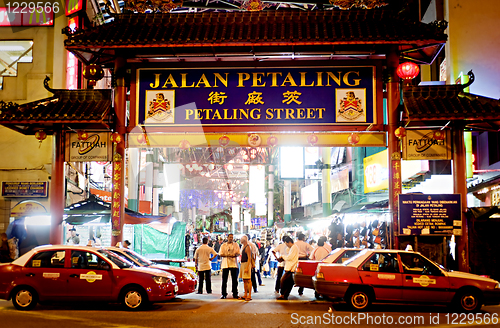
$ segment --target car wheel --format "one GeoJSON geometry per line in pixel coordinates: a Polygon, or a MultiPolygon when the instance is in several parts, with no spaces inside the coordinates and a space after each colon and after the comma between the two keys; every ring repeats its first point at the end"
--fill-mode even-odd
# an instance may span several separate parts
{"type": "Polygon", "coordinates": [[[455,297],[455,307],[457,311],[464,312],[475,312],[479,311],[482,305],[481,298],[479,293],[473,290],[467,290],[458,293],[455,297]]]}
{"type": "Polygon", "coordinates": [[[361,289],[359,289],[349,293],[348,296],[346,300],[349,305],[356,311],[362,311],[367,309],[370,305],[372,300],[370,295],[368,291],[361,289]]]}
{"type": "Polygon", "coordinates": [[[38,301],[38,296],[36,292],[32,289],[28,287],[21,287],[14,292],[12,298],[12,302],[14,306],[17,310],[22,310],[27,311],[33,309],[36,305],[38,301]]]}
{"type": "Polygon", "coordinates": [[[124,307],[128,310],[137,310],[141,309],[146,306],[147,302],[147,299],[144,292],[141,289],[137,288],[128,288],[123,292],[122,297],[122,303],[124,307]]]}
{"type": "Polygon", "coordinates": [[[315,290],[314,296],[315,294],[315,298],[319,300],[323,299],[322,295],[321,295],[317,292],[315,290]]]}

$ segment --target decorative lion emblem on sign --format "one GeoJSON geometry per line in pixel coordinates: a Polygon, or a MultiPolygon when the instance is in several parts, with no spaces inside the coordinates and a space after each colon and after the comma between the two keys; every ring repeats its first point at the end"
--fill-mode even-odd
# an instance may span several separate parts
{"type": "Polygon", "coordinates": [[[355,91],[348,91],[343,99],[341,99],[340,104],[339,113],[342,118],[349,120],[355,120],[363,114],[362,102],[359,98],[355,96],[355,91]]]}
{"type": "Polygon", "coordinates": [[[170,102],[167,98],[166,100],[163,93],[157,93],[156,98],[152,100],[149,104],[148,116],[158,121],[162,121],[172,115],[172,112],[170,102]]]}

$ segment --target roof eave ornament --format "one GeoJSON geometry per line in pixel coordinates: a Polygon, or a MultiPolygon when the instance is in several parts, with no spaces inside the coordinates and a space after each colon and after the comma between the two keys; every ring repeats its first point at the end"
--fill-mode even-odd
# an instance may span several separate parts
{"type": "Polygon", "coordinates": [[[434,27],[438,30],[442,32],[444,32],[448,26],[448,22],[445,20],[437,20],[430,23],[428,24],[434,27]]]}
{"type": "Polygon", "coordinates": [[[466,83],[461,85],[462,90],[470,86],[475,80],[475,76],[472,71],[472,68],[467,74],[469,78],[468,82],[466,83]]]}
{"type": "Polygon", "coordinates": [[[54,94],[58,91],[57,90],[50,88],[48,82],[50,81],[50,77],[48,76],[46,76],[44,80],[44,85],[45,89],[53,94],[54,94]]]}
{"type": "Polygon", "coordinates": [[[340,8],[338,9],[347,10],[356,8],[359,9],[372,9],[389,5],[388,1],[380,0],[329,0],[329,1],[331,5],[340,8]]]}

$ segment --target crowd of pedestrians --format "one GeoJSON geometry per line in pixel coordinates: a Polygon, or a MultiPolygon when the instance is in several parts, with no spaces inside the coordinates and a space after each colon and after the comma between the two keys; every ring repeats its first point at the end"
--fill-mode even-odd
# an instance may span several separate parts
{"type": "MultiPolygon", "coordinates": [[[[195,251],[194,257],[199,277],[198,294],[202,294],[204,282],[208,294],[212,294],[211,283],[211,262],[218,257],[221,262],[222,282],[220,299],[225,299],[229,296],[227,287],[230,275],[231,277],[230,292],[233,298],[248,301],[252,300],[251,295],[258,292],[258,286],[264,286],[262,277],[275,278],[275,293],[279,295],[277,300],[287,300],[294,285],[293,276],[299,260],[305,260],[309,259],[320,260],[330,253],[332,248],[328,243],[326,237],[321,237],[317,242],[306,242],[304,233],[299,233],[296,241],[290,236],[283,236],[281,241],[262,241],[258,238],[244,235],[237,242],[232,234],[228,234],[226,240],[218,239],[213,242],[206,237],[203,238],[203,245],[195,251]],[[238,281],[244,284],[244,295],[240,296],[238,290],[238,281]]],[[[303,295],[303,288],[299,288],[298,294],[303,295]]]]}

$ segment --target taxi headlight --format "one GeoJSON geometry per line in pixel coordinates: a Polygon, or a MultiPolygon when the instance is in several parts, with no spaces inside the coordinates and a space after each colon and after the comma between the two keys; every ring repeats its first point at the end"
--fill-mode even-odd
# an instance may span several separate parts
{"type": "Polygon", "coordinates": [[[158,276],[154,276],[153,279],[157,284],[168,284],[170,281],[170,279],[166,277],[158,276]]]}
{"type": "Polygon", "coordinates": [[[495,287],[495,289],[500,289],[500,283],[497,283],[495,287]]]}
{"type": "Polygon", "coordinates": [[[324,279],[324,274],[322,272],[318,272],[316,275],[317,278],[320,279],[324,279]]]}
{"type": "Polygon", "coordinates": [[[196,279],[196,277],[194,273],[186,273],[188,272],[184,273],[184,277],[187,279],[191,280],[192,279],[196,279]]]}

